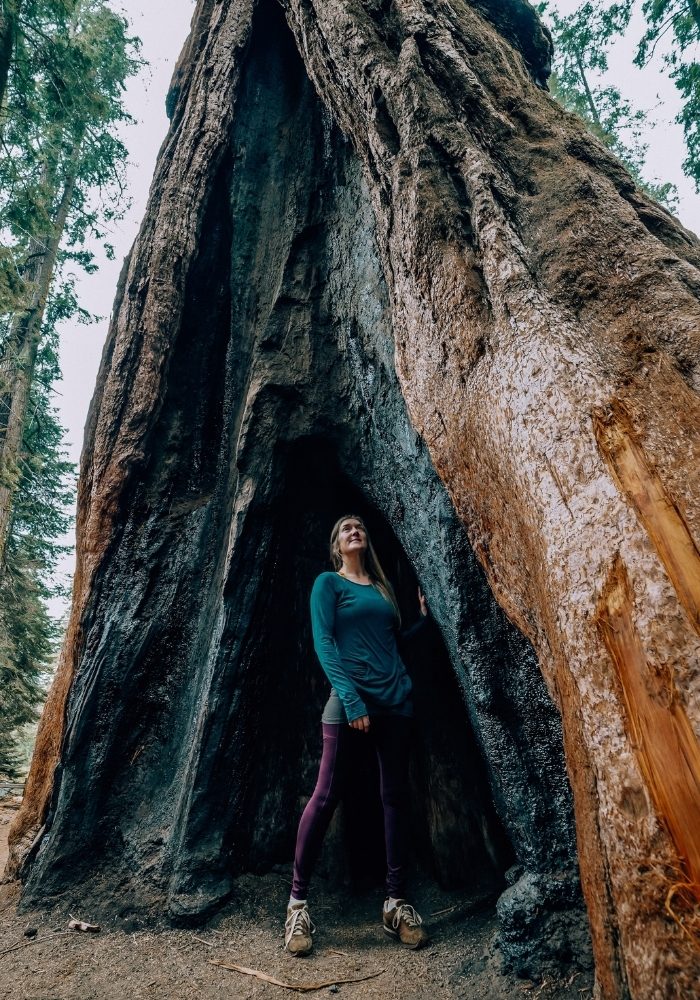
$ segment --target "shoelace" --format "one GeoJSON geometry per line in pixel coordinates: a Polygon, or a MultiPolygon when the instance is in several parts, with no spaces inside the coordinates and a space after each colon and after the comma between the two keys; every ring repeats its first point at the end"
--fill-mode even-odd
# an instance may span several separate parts
{"type": "Polygon", "coordinates": [[[409,927],[422,925],[422,919],[412,905],[406,903],[398,906],[392,920],[392,926],[396,931],[402,918],[406,923],[409,927]]]}
{"type": "Polygon", "coordinates": [[[311,920],[307,907],[300,907],[291,911],[285,923],[285,930],[286,938],[288,939],[295,935],[314,934],[316,929],[311,920]]]}

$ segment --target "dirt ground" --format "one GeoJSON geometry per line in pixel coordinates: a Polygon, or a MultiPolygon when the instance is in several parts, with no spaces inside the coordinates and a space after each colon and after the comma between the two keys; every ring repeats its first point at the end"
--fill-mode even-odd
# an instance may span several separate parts
{"type": "MultiPolygon", "coordinates": [[[[415,901],[431,934],[431,945],[417,952],[407,951],[382,932],[379,921],[381,895],[342,897],[317,887],[311,914],[317,926],[313,955],[298,960],[284,953],[282,936],[284,911],[290,887],[289,874],[280,871],[261,876],[244,876],[237,881],[236,904],[224,909],[198,930],[173,929],[167,925],[142,927],[115,915],[96,935],[66,930],[70,907],[17,915],[18,884],[0,885],[0,998],[6,1000],[159,1000],[167,998],[213,1000],[224,997],[245,1000],[276,1000],[295,995],[285,988],[211,964],[216,961],[252,968],[294,985],[325,984],[311,996],[339,994],[347,1000],[497,1000],[536,997],[546,1000],[584,1000],[591,997],[591,983],[581,974],[556,982],[531,983],[502,973],[493,940],[496,927],[493,905],[442,892],[429,882],[418,886],[415,901]],[[340,980],[377,974],[364,982],[344,983],[340,980]],[[37,928],[33,943],[23,935],[27,927],[37,928]]],[[[7,831],[13,811],[4,805],[0,809],[0,867],[5,865],[7,831]]],[[[81,912],[74,915],[90,922],[91,913],[81,912]]]]}

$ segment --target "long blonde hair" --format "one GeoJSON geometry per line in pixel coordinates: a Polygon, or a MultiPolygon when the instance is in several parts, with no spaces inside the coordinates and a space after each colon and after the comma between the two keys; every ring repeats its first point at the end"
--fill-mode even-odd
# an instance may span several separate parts
{"type": "Polygon", "coordinates": [[[348,520],[354,520],[359,522],[365,532],[367,540],[367,547],[365,561],[365,568],[373,584],[376,588],[393,607],[397,618],[399,627],[402,620],[394,591],[381,566],[363,518],[355,514],[347,514],[338,519],[333,527],[330,538],[330,559],[334,569],[338,572],[342,566],[342,559],[339,546],[339,534],[341,525],[348,520]]]}

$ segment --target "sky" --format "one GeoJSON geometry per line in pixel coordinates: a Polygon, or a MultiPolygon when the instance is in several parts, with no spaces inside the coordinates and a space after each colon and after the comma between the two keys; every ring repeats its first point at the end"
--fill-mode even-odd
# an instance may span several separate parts
{"type": "MultiPolygon", "coordinates": [[[[82,307],[103,318],[88,327],[67,323],[61,330],[61,361],[63,376],[56,398],[60,421],[66,429],[68,458],[78,463],[86,417],[96,378],[121,265],[136,236],[145,208],[158,150],[166,134],[168,123],[163,105],[175,63],[186,38],[196,0],[113,0],[111,6],[125,14],[135,35],[142,39],[142,56],[150,66],[129,82],[125,97],[128,110],[137,122],[121,131],[129,152],[128,189],[132,204],[125,218],[115,225],[109,237],[117,252],[113,262],[98,255],[99,272],[79,277],[78,291],[82,307]]],[[[673,120],[680,106],[674,84],[661,73],[658,62],[642,71],[632,64],[636,40],[641,36],[643,21],[638,14],[625,38],[617,43],[610,56],[607,82],[614,84],[639,108],[647,112],[648,134],[647,177],[676,183],[680,198],[678,213],[683,225],[700,233],[700,196],[694,193],[693,185],[680,171],[685,153],[681,128],[673,120]]],[[[565,15],[579,6],[580,0],[551,0],[560,13],[565,15]]],[[[73,556],[63,560],[58,572],[64,577],[72,571],[73,556]]],[[[65,612],[65,604],[56,600],[50,608],[56,616],[65,612]]]]}

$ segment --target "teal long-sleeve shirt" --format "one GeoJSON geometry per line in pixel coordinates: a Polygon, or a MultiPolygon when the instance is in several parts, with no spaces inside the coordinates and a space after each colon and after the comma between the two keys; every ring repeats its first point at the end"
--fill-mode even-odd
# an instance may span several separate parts
{"type": "Polygon", "coordinates": [[[311,595],[311,617],[314,648],[324,671],[341,701],[349,722],[373,712],[400,711],[411,693],[412,683],[398,652],[396,618],[393,606],[374,586],[355,583],[333,572],[324,572],[315,579],[311,595]]]}

